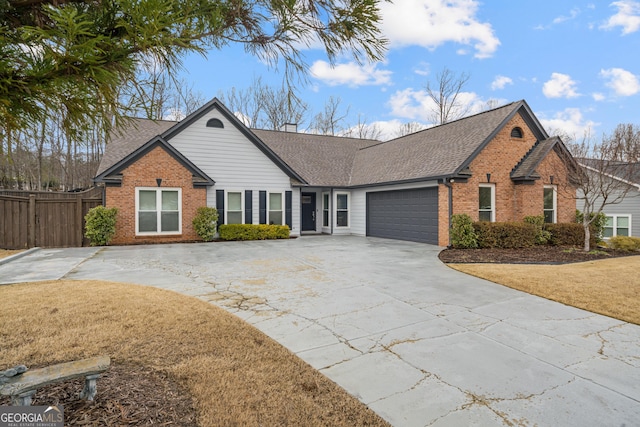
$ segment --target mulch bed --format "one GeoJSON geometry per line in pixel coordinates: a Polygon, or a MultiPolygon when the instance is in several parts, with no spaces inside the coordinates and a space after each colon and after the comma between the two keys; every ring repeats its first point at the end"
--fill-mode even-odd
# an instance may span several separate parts
{"type": "Polygon", "coordinates": [[[520,264],[562,264],[607,259],[614,257],[618,257],[640,255],[638,252],[632,252],[616,251],[608,249],[598,249],[597,251],[585,252],[581,248],[561,246],[535,246],[535,247],[515,249],[446,249],[440,252],[439,256],[442,261],[446,263],[497,263],[520,264]]]}
{"type": "MultiPolygon", "coordinates": [[[[65,426],[172,426],[195,427],[197,414],[189,393],[181,388],[165,374],[145,367],[115,364],[112,360],[109,370],[97,380],[97,394],[93,402],[82,400],[78,396],[83,387],[84,380],[79,379],[46,386],[37,391],[32,402],[33,406],[63,405],[64,411],[65,426]]],[[[10,399],[3,396],[0,400],[0,405],[10,405],[10,399]]]]}

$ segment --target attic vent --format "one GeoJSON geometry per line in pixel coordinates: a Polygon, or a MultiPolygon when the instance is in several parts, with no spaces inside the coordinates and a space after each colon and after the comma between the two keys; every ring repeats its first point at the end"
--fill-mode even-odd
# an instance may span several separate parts
{"type": "Polygon", "coordinates": [[[514,138],[523,138],[523,132],[521,128],[520,127],[516,127],[511,130],[511,137],[514,138]]]}
{"type": "Polygon", "coordinates": [[[216,118],[211,118],[213,119],[209,119],[206,124],[206,127],[219,128],[224,128],[222,121],[216,118]]]}

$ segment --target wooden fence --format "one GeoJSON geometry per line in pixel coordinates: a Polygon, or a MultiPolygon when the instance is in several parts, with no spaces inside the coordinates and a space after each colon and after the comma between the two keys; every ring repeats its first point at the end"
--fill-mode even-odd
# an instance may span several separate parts
{"type": "Polygon", "coordinates": [[[84,236],[84,217],[89,209],[102,204],[102,189],[96,187],[85,191],[74,193],[50,192],[39,192],[0,190],[0,248],[7,249],[22,249],[34,247],[75,247],[86,246],[90,243],[84,236]]]}

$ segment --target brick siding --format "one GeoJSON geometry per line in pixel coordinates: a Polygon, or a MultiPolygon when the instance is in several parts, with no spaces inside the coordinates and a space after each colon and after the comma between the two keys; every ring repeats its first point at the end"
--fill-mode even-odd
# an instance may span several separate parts
{"type": "MultiPolygon", "coordinates": [[[[553,176],[553,184],[557,186],[557,222],[572,222],[575,216],[576,203],[575,196],[575,187],[568,183],[566,169],[559,157],[554,151],[550,152],[536,169],[542,178],[531,184],[515,184],[510,177],[510,173],[536,143],[536,138],[519,114],[506,125],[470,164],[472,176],[466,183],[452,183],[453,193],[453,214],[466,213],[476,222],[479,218],[479,187],[481,183],[487,183],[487,174],[491,174],[490,180],[495,186],[495,220],[499,222],[520,221],[526,216],[543,214],[543,186],[552,184],[550,177],[553,176]],[[515,127],[520,127],[523,132],[523,138],[511,138],[511,130],[515,127]]],[[[446,186],[440,184],[439,203],[439,244],[446,247],[449,243],[449,223],[448,190],[446,186]]]]}
{"type": "Polygon", "coordinates": [[[162,147],[156,147],[128,167],[122,172],[123,176],[121,187],[106,187],[106,207],[118,207],[116,234],[111,244],[165,243],[200,240],[193,230],[192,221],[198,208],[206,205],[206,188],[193,188],[191,172],[175,159],[162,147]],[[157,188],[156,178],[162,178],[161,188],[182,188],[182,234],[154,236],[135,236],[136,215],[135,208],[135,192],[137,187],[150,187],[157,188]]]}

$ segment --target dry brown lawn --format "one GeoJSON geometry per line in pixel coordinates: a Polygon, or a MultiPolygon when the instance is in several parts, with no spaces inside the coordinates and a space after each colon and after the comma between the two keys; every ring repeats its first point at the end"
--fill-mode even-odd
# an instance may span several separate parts
{"type": "Polygon", "coordinates": [[[100,281],[54,281],[0,286],[0,326],[0,368],[24,363],[30,366],[40,366],[104,354],[110,356],[114,365],[143,366],[166,374],[183,386],[192,397],[196,408],[198,425],[273,426],[277,425],[384,426],[389,425],[356,399],[267,336],[236,317],[210,304],[172,292],[149,287],[100,281]]]}
{"type": "Polygon", "coordinates": [[[640,325],[640,255],[611,259],[559,265],[499,264],[448,264],[451,268],[506,286],[579,308],[640,325]]]}
{"type": "Polygon", "coordinates": [[[12,255],[13,255],[23,251],[21,250],[14,250],[0,249],[0,259],[5,258],[12,255]]]}

